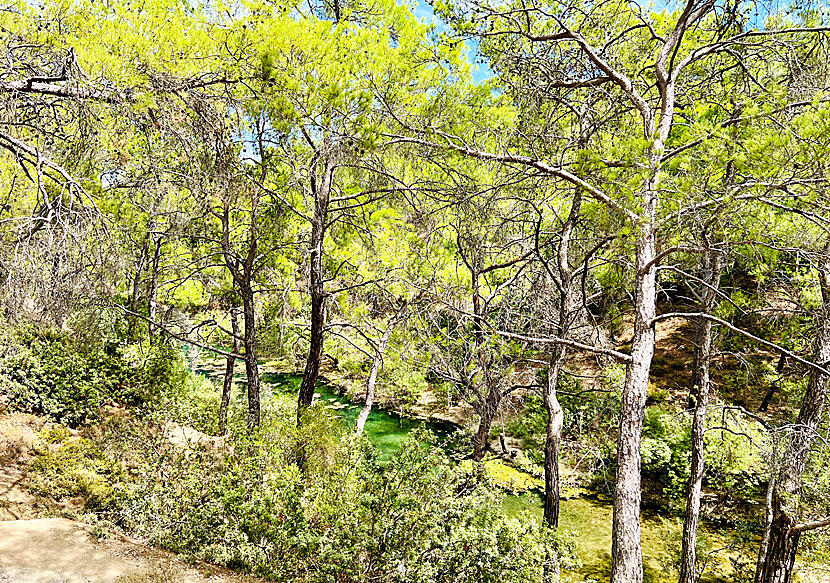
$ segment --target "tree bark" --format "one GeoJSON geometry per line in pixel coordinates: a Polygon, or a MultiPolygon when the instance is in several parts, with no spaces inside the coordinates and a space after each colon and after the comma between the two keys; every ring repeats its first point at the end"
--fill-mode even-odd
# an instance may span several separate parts
{"type": "MultiPolygon", "coordinates": [[[[694,386],[690,388],[690,400],[694,400],[693,408],[691,466],[688,484],[682,539],[681,564],[679,583],[695,583],[697,579],[696,570],[696,545],[700,514],[702,482],[705,469],[705,445],[704,438],[707,409],[711,393],[710,366],[712,347],[712,321],[706,318],[700,318],[697,323],[695,368],[693,372],[694,386]]],[[[701,308],[704,313],[711,314],[716,304],[716,291],[719,286],[723,263],[721,252],[710,249],[703,255],[704,267],[704,285],[701,295],[702,303],[701,308]]]]}
{"type": "Polygon", "coordinates": [[[656,178],[654,178],[646,195],[647,220],[640,225],[636,245],[635,278],[635,310],[634,331],[631,354],[632,360],[628,363],[621,399],[620,419],[617,443],[617,464],[613,511],[611,583],[642,583],[643,576],[640,521],[641,487],[641,454],[640,450],[650,368],[655,346],[655,334],[652,320],[656,314],[655,221],[656,199],[656,178]]]}
{"type": "Polygon", "coordinates": [[[545,407],[548,413],[548,422],[546,426],[546,433],[544,467],[545,485],[544,512],[544,519],[547,526],[553,529],[557,529],[559,524],[560,498],[559,452],[563,422],[563,411],[557,397],[557,385],[560,372],[565,360],[566,350],[563,346],[556,346],[551,361],[544,398],[545,407]]]}
{"type": "Polygon", "coordinates": [[[225,264],[231,274],[242,301],[244,330],[243,337],[243,344],[245,348],[245,358],[248,404],[248,428],[252,431],[261,421],[260,390],[260,380],[258,368],[255,311],[255,295],[253,287],[254,271],[254,264],[257,254],[258,223],[257,218],[258,199],[251,199],[251,215],[246,254],[243,262],[233,251],[230,239],[230,201],[225,201],[220,218],[222,226],[222,248],[225,264]]]}
{"type": "Polygon", "coordinates": [[[362,434],[367,420],[371,412],[375,395],[375,391],[378,372],[383,361],[383,357],[386,351],[391,333],[397,319],[393,318],[389,323],[382,336],[375,352],[369,376],[367,380],[366,396],[364,405],[359,414],[356,423],[356,432],[358,435],[362,434]]]}
{"type": "Polygon", "coordinates": [[[245,362],[247,382],[248,408],[248,424],[249,430],[253,430],[261,422],[260,401],[260,380],[258,368],[257,344],[255,320],[254,293],[249,283],[240,287],[240,293],[243,303],[245,362]]]}
{"type": "Polygon", "coordinates": [[[304,411],[311,405],[321,366],[323,353],[326,295],[324,288],[323,255],[327,216],[334,169],[329,159],[324,159],[322,177],[318,184],[316,177],[311,180],[315,206],[311,227],[311,245],[309,282],[311,301],[310,344],[302,381],[298,395],[297,422],[300,426],[304,411]]]}
{"type": "MultiPolygon", "coordinates": [[[[233,384],[233,380],[235,365],[235,356],[227,356],[222,395],[219,414],[219,434],[224,436],[227,432],[227,427],[228,413],[231,391],[233,384]]],[[[238,353],[240,344],[237,312],[235,308],[231,308],[230,313],[233,337],[232,340],[233,344],[232,353],[238,353]]]]}
{"type": "MultiPolygon", "coordinates": [[[[802,529],[796,527],[802,518],[799,505],[803,486],[802,477],[825,409],[828,396],[828,376],[811,367],[807,387],[799,414],[772,489],[771,502],[771,519],[765,548],[759,558],[758,573],[755,580],[761,583],[789,583],[794,565],[802,529]]],[[[830,365],[830,257],[825,246],[823,262],[819,269],[819,277],[822,295],[822,305],[815,317],[816,327],[813,362],[825,367],[830,365]]]]}
{"type": "Polygon", "coordinates": [[[497,388],[493,388],[489,392],[485,400],[480,406],[478,411],[480,418],[479,424],[475,436],[474,441],[473,462],[479,462],[483,459],[487,446],[491,428],[501,400],[501,394],[497,388]]]}

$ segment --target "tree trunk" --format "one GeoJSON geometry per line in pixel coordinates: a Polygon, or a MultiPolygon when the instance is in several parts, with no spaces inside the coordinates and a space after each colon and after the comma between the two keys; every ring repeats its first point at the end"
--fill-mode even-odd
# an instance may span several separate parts
{"type": "Polygon", "coordinates": [[[551,359],[551,364],[548,375],[547,386],[544,395],[544,402],[548,415],[548,422],[546,426],[546,436],[544,465],[545,487],[544,510],[544,519],[547,526],[554,529],[558,529],[560,506],[559,451],[563,421],[563,411],[557,397],[557,385],[560,371],[565,359],[566,349],[562,346],[557,346],[551,359]]]}
{"type": "Polygon", "coordinates": [[[356,431],[358,435],[362,434],[367,420],[371,412],[375,395],[376,382],[379,369],[383,361],[383,357],[387,348],[392,329],[395,324],[394,318],[389,323],[381,338],[375,353],[367,384],[365,403],[356,421],[356,431]]]}
{"type": "MultiPolygon", "coordinates": [[[[258,211],[259,199],[252,196],[245,255],[243,260],[234,250],[234,246],[231,241],[231,199],[226,199],[223,203],[222,212],[219,216],[222,227],[221,247],[226,267],[230,272],[242,302],[244,332],[243,341],[245,352],[244,356],[247,382],[248,414],[247,422],[249,431],[253,431],[261,422],[260,383],[258,363],[255,311],[255,293],[253,288],[256,272],[255,262],[258,256],[258,211]]],[[[265,166],[263,166],[261,181],[265,178],[265,166]]]]}
{"type": "MultiPolygon", "coordinates": [[[[219,434],[224,436],[227,432],[228,411],[233,380],[235,364],[235,356],[228,356],[226,359],[226,368],[224,378],[223,389],[219,414],[219,434]]],[[[239,351],[239,333],[237,312],[234,307],[230,311],[233,339],[232,337],[233,347],[231,352],[236,353],[239,351]]]]}
{"type": "Polygon", "coordinates": [[[322,361],[324,336],[323,331],[325,320],[325,308],[326,296],[324,288],[323,258],[325,233],[330,191],[333,175],[333,167],[326,158],[322,179],[318,186],[316,178],[312,180],[312,189],[314,196],[315,208],[312,220],[309,286],[311,299],[310,345],[298,398],[297,423],[300,424],[304,412],[312,403],[322,361]]]}
{"type": "Polygon", "coordinates": [[[631,359],[627,366],[625,381],[621,397],[620,419],[617,446],[617,467],[613,510],[611,583],[642,583],[643,576],[640,519],[641,489],[641,438],[650,368],[655,346],[655,335],[652,321],[656,314],[656,288],[654,210],[656,199],[655,192],[650,198],[647,206],[651,206],[649,221],[640,226],[641,231],[636,242],[635,281],[635,315],[631,359]]]}
{"type": "MultiPolygon", "coordinates": [[[[702,484],[705,467],[704,435],[707,410],[711,392],[710,371],[710,364],[712,348],[712,321],[706,318],[700,318],[697,323],[697,332],[696,337],[699,344],[695,348],[695,359],[696,369],[692,372],[696,385],[690,388],[690,397],[695,403],[693,407],[691,467],[688,485],[682,540],[680,583],[695,583],[697,579],[696,572],[696,545],[699,522],[702,484]]],[[[722,270],[722,256],[720,252],[709,249],[704,255],[704,284],[701,296],[702,302],[701,308],[704,313],[711,314],[716,304],[716,292],[718,288],[722,270]]]]}
{"type": "Polygon", "coordinates": [[[156,322],[157,312],[157,304],[158,282],[161,246],[162,244],[161,238],[154,238],[154,247],[153,256],[151,264],[151,270],[150,279],[148,283],[147,293],[148,303],[149,335],[150,343],[153,344],[155,333],[153,322],[156,322]]]}
{"type": "MultiPolygon", "coordinates": [[[[759,573],[756,579],[759,583],[789,583],[794,565],[802,529],[795,528],[802,518],[799,505],[803,487],[802,478],[824,411],[828,395],[828,376],[811,367],[807,387],[800,411],[774,484],[771,499],[771,517],[765,552],[759,559],[759,573]]],[[[830,257],[825,256],[819,270],[819,276],[823,302],[816,316],[816,333],[813,362],[824,367],[830,366],[830,257]]]]}
{"type": "Polygon", "coordinates": [[[775,483],[776,477],[773,472],[768,484],[765,500],[765,520],[763,534],[759,549],[759,555],[755,572],[754,583],[760,583],[760,579],[762,574],[762,567],[765,561],[768,548],[772,522],[773,518],[773,495],[775,491],[775,483]]]}
{"type": "Polygon", "coordinates": [[[248,406],[248,430],[253,430],[261,422],[260,403],[260,381],[258,367],[254,299],[254,294],[249,282],[239,287],[243,303],[245,362],[247,382],[248,406]]]}
{"type": "MultiPolygon", "coordinates": [[[[563,420],[563,411],[557,397],[557,385],[560,372],[565,360],[566,350],[564,346],[560,345],[554,349],[549,370],[546,389],[544,395],[544,402],[548,415],[548,422],[546,426],[546,433],[544,467],[545,488],[544,499],[544,520],[547,527],[554,530],[558,529],[560,509],[560,492],[559,453],[563,420]]],[[[558,555],[554,549],[549,549],[544,571],[544,582],[555,582],[560,580],[560,571],[558,555]]]]}
{"type": "MultiPolygon", "coordinates": [[[[563,411],[557,396],[558,379],[566,357],[567,351],[564,345],[556,345],[553,351],[548,372],[548,378],[543,400],[548,416],[548,422],[546,426],[546,434],[544,468],[545,481],[544,517],[547,526],[554,529],[558,528],[560,504],[559,450],[563,423],[563,411]]],[[[559,276],[559,296],[560,304],[558,318],[558,335],[564,339],[568,336],[575,311],[575,303],[573,289],[573,272],[570,266],[570,243],[580,215],[582,198],[581,190],[576,189],[568,217],[563,227],[558,248],[558,261],[557,268],[559,276]]],[[[579,140],[583,146],[587,138],[582,129],[579,140]]]]}
{"type": "Polygon", "coordinates": [[[148,257],[151,234],[148,229],[143,242],[140,257],[137,264],[134,276],[129,309],[131,313],[128,320],[128,338],[132,341],[136,341],[136,329],[138,321],[134,314],[138,312],[141,283],[144,267],[148,257]]]}
{"type": "Polygon", "coordinates": [[[474,441],[473,462],[480,462],[483,458],[486,450],[493,421],[497,413],[501,399],[501,394],[498,387],[491,388],[484,402],[480,404],[478,412],[480,417],[478,428],[475,435],[474,441]]]}

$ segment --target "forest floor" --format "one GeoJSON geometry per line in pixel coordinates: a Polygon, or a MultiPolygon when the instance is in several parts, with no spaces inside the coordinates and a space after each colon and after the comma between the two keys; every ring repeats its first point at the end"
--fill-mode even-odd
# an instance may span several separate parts
{"type": "Polygon", "coordinates": [[[207,581],[227,583],[251,583],[258,580],[235,574],[228,570],[206,564],[188,565],[171,553],[150,546],[115,532],[59,516],[72,507],[60,507],[30,493],[27,488],[26,469],[32,448],[44,423],[42,419],[31,415],[0,414],[0,582],[19,583],[194,583],[207,581]]]}

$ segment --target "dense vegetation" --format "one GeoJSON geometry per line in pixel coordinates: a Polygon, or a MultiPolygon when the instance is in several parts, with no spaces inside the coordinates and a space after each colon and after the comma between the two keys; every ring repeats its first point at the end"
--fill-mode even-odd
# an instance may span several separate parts
{"type": "Polygon", "coordinates": [[[711,575],[758,583],[788,583],[796,570],[820,580],[830,570],[830,481],[827,399],[830,381],[830,198],[828,194],[830,19],[826,5],[693,0],[647,8],[626,1],[546,2],[435,1],[430,7],[378,0],[204,2],[47,0],[0,5],[3,52],[0,125],[0,392],[2,407],[48,419],[28,467],[30,490],[105,528],[120,528],[174,551],[272,579],[288,581],[548,581],[577,576],[579,532],[560,529],[560,500],[580,494],[613,503],[609,563],[599,576],[615,583],[638,583],[656,575],[644,567],[640,511],[666,519],[662,579],[690,583],[711,575]],[[460,429],[452,448],[419,431],[390,456],[378,450],[364,428],[377,405],[410,416],[433,417],[460,429]],[[362,405],[354,426],[344,424],[314,396],[325,382],[362,405]],[[543,516],[505,515],[501,500],[506,488],[540,491],[543,516]],[[298,372],[297,386],[269,383],[274,372],[298,372]]]}

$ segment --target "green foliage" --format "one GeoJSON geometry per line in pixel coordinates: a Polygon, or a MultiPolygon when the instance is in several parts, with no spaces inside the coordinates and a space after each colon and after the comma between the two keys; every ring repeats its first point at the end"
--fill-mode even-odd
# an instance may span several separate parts
{"type": "Polygon", "coordinates": [[[125,350],[122,345],[78,346],[68,334],[33,329],[23,332],[0,348],[6,354],[0,363],[0,390],[9,395],[11,406],[18,410],[44,415],[60,423],[75,426],[96,418],[102,405],[118,402],[131,406],[153,406],[163,394],[179,384],[184,376],[176,350],[166,345],[157,345],[145,351],[136,345],[125,350]]]}
{"type": "MultiPolygon", "coordinates": [[[[442,452],[422,445],[423,435],[414,435],[392,458],[380,465],[368,443],[349,434],[321,408],[313,408],[300,431],[290,416],[273,415],[253,437],[237,437],[230,448],[218,452],[169,450],[159,461],[150,454],[160,444],[148,445],[145,460],[132,470],[130,497],[119,512],[119,521],[163,547],[273,579],[296,581],[412,581],[538,581],[550,549],[557,545],[561,554],[573,553],[573,542],[555,540],[534,520],[506,520],[501,517],[497,493],[481,484],[475,475],[455,470],[442,452]],[[294,461],[300,456],[308,462],[302,472],[294,461]]],[[[129,444],[137,442],[119,433],[129,444]]]]}
{"type": "Polygon", "coordinates": [[[400,365],[393,368],[385,375],[391,386],[393,397],[405,405],[411,405],[417,400],[418,396],[427,390],[429,386],[427,382],[423,371],[415,370],[405,366],[400,360],[400,365]]]}
{"type": "Polygon", "coordinates": [[[118,489],[122,467],[91,441],[85,438],[69,438],[65,428],[56,428],[42,432],[41,437],[47,445],[37,450],[37,456],[29,466],[28,479],[29,490],[34,494],[59,500],[81,497],[87,509],[98,510],[111,508],[116,505],[119,494],[118,489]]]}
{"type": "Polygon", "coordinates": [[[705,439],[707,455],[707,481],[718,485],[721,496],[728,500],[742,499],[759,494],[759,487],[766,478],[766,465],[762,454],[769,449],[769,437],[765,430],[756,423],[741,416],[739,412],[727,410],[716,416],[709,414],[705,439]]]}
{"type": "Polygon", "coordinates": [[[646,410],[643,429],[643,438],[641,449],[643,471],[655,478],[663,485],[663,494],[674,501],[683,497],[690,470],[689,461],[689,454],[691,450],[691,429],[687,419],[660,407],[651,407],[646,410]]]}
{"type": "Polygon", "coordinates": [[[159,401],[164,405],[159,407],[161,416],[191,427],[210,435],[218,435],[219,423],[218,414],[221,398],[221,387],[217,387],[207,377],[194,373],[185,373],[176,387],[162,396],[159,401]]]}

